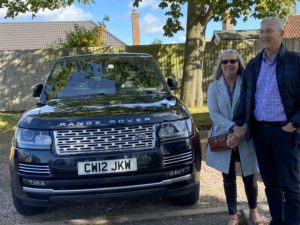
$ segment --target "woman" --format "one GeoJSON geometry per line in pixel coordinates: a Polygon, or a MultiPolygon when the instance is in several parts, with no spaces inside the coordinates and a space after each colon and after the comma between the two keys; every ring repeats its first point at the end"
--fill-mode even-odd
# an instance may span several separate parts
{"type": "MultiPolygon", "coordinates": [[[[222,172],[223,178],[224,188],[229,214],[230,216],[228,225],[234,225],[238,224],[237,205],[237,196],[236,179],[235,162],[239,161],[241,165],[244,185],[250,211],[249,218],[257,225],[262,225],[264,223],[257,210],[257,178],[256,174],[259,172],[255,152],[252,141],[241,140],[237,148],[227,150],[219,152],[212,152],[208,145],[207,147],[206,164],[222,172]]],[[[211,130],[211,136],[229,133],[235,123],[232,121],[233,115],[239,103],[239,98],[242,79],[242,75],[244,70],[244,63],[242,58],[236,50],[227,49],[223,52],[219,58],[215,75],[215,81],[209,85],[208,92],[208,107],[211,118],[213,122],[213,126],[211,130]]],[[[236,141],[238,138],[233,138],[231,133],[231,140],[236,141]]]]}

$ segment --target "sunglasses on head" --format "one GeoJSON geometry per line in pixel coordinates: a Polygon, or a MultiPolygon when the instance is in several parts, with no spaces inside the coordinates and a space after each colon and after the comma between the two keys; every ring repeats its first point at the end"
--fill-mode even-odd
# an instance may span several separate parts
{"type": "Polygon", "coordinates": [[[238,59],[231,59],[227,60],[221,60],[221,63],[224,65],[229,64],[227,63],[234,64],[238,62],[238,59]]]}

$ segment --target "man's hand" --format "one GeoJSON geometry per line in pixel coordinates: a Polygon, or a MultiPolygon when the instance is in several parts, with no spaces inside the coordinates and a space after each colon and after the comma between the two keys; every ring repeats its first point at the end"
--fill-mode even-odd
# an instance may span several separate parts
{"type": "Polygon", "coordinates": [[[291,133],[295,131],[296,129],[292,124],[290,121],[289,123],[288,123],[281,128],[286,132],[290,132],[291,133]]]}

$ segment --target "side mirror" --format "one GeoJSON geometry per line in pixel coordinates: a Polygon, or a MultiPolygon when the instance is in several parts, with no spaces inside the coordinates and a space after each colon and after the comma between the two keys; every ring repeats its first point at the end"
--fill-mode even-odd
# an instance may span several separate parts
{"type": "Polygon", "coordinates": [[[33,95],[31,96],[36,97],[40,97],[43,87],[43,84],[37,83],[39,84],[34,84],[31,88],[32,92],[33,90],[33,95]]]}
{"type": "Polygon", "coordinates": [[[178,82],[175,78],[169,77],[167,79],[167,83],[171,91],[172,90],[177,90],[178,86],[178,82]]]}

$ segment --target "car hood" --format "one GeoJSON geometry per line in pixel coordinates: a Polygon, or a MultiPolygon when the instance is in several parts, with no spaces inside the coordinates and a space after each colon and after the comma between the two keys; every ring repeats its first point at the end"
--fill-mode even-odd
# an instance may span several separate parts
{"type": "Polygon", "coordinates": [[[174,96],[167,97],[164,95],[147,95],[143,96],[99,96],[64,99],[60,99],[48,101],[46,105],[38,108],[33,109],[23,114],[19,122],[18,126],[23,128],[44,129],[55,129],[80,128],[106,126],[121,125],[128,125],[156,123],[176,120],[185,118],[189,116],[187,108],[174,96]]]}

